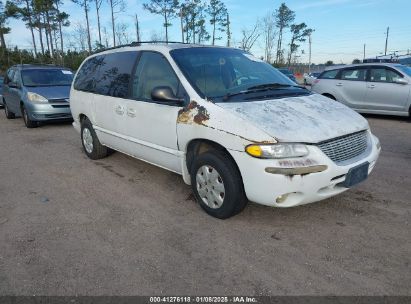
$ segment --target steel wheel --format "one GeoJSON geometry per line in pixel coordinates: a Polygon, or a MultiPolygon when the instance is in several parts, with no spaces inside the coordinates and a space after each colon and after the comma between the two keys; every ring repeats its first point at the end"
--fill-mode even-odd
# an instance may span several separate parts
{"type": "Polygon", "coordinates": [[[84,128],[82,133],[83,143],[84,147],[87,152],[91,154],[93,151],[93,138],[91,133],[89,129],[88,128],[84,128]]]}
{"type": "Polygon", "coordinates": [[[225,190],[224,183],[220,175],[216,169],[208,165],[202,165],[198,170],[196,176],[196,185],[197,191],[203,202],[209,207],[213,209],[219,209],[223,204],[225,196],[225,190]]]}

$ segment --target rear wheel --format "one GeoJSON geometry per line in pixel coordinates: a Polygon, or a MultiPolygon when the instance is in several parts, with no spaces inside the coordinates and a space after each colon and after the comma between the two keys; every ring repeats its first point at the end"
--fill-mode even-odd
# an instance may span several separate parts
{"type": "Polygon", "coordinates": [[[333,100],[337,100],[336,99],[333,95],[329,94],[323,94],[323,96],[327,97],[333,100]]]}
{"type": "Polygon", "coordinates": [[[102,145],[99,140],[91,123],[87,117],[82,121],[81,128],[81,134],[82,144],[85,152],[87,156],[91,159],[95,160],[103,158],[110,154],[110,149],[102,145]]]}
{"type": "Polygon", "coordinates": [[[232,159],[223,153],[218,151],[210,151],[199,155],[194,161],[191,172],[191,178],[192,188],[197,201],[204,210],[210,215],[217,218],[225,219],[235,215],[242,211],[248,202],[245,193],[241,176],[235,164],[232,159]]]}
{"type": "Polygon", "coordinates": [[[38,127],[38,122],[36,121],[31,120],[24,105],[21,105],[21,110],[24,122],[26,127],[29,128],[34,128],[38,127]]]}
{"type": "Polygon", "coordinates": [[[5,111],[6,118],[9,119],[13,119],[15,118],[15,114],[13,112],[9,111],[9,109],[4,99],[3,98],[3,103],[5,111]]]}

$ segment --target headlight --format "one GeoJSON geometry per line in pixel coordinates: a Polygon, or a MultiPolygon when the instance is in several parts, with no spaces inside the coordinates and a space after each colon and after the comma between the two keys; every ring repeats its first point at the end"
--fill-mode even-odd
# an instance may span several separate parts
{"type": "Polygon", "coordinates": [[[44,103],[48,102],[48,99],[36,93],[30,92],[28,92],[27,95],[27,97],[30,102],[39,103],[44,103]]]}
{"type": "Polygon", "coordinates": [[[246,152],[253,157],[269,159],[270,158],[287,158],[302,157],[308,155],[309,151],[305,144],[274,144],[272,145],[250,145],[246,147],[246,152]]]}

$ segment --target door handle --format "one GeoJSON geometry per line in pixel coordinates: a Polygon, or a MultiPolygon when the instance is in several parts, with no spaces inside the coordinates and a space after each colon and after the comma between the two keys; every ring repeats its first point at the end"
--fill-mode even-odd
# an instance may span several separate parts
{"type": "Polygon", "coordinates": [[[121,106],[116,106],[115,108],[115,112],[120,115],[123,115],[124,113],[124,108],[121,106]]]}
{"type": "Polygon", "coordinates": [[[369,85],[368,88],[372,88],[371,89],[376,87],[374,86],[376,85],[371,84],[373,85],[369,85]]]}
{"type": "Polygon", "coordinates": [[[341,83],[337,83],[336,86],[343,86],[343,84],[341,83]]]}
{"type": "Polygon", "coordinates": [[[131,108],[128,108],[127,111],[127,115],[130,117],[135,117],[136,115],[136,110],[131,108]]]}

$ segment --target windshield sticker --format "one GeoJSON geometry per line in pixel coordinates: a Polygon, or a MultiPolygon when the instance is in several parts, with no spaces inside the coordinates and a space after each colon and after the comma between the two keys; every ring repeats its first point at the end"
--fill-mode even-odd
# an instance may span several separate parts
{"type": "Polygon", "coordinates": [[[250,54],[243,54],[245,57],[252,61],[259,62],[264,62],[264,61],[258,58],[257,58],[250,54]]]}
{"type": "Polygon", "coordinates": [[[62,73],[67,75],[71,75],[73,73],[70,71],[66,70],[62,70],[62,73]]]}

